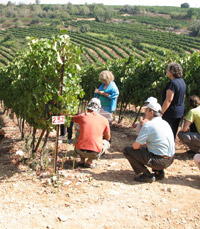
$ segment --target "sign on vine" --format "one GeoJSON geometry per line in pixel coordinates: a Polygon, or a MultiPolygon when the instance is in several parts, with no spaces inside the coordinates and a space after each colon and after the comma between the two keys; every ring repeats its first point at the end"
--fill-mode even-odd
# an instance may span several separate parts
{"type": "Polygon", "coordinates": [[[58,125],[66,123],[65,122],[65,116],[52,116],[52,124],[54,125],[58,125]]]}

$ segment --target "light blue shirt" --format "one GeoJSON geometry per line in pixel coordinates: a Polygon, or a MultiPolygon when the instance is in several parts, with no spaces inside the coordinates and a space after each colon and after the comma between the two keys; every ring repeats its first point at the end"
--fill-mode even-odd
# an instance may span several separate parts
{"type": "Polygon", "coordinates": [[[167,122],[160,117],[154,117],[153,119],[145,123],[143,127],[142,127],[136,140],[138,143],[142,144],[142,145],[146,143],[148,149],[150,153],[151,152],[156,155],[167,156],[172,157],[175,153],[175,148],[173,132],[172,132],[171,128],[167,122]]]}

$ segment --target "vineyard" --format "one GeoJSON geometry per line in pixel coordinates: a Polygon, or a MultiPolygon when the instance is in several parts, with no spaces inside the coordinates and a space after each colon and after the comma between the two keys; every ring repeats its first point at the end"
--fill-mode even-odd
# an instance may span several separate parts
{"type": "MultiPolygon", "coordinates": [[[[137,60],[143,60],[148,56],[156,55],[161,59],[167,52],[171,55],[177,55],[182,56],[186,54],[191,54],[195,51],[199,51],[200,47],[200,37],[189,37],[189,28],[196,20],[180,19],[173,19],[172,13],[177,12],[181,14],[186,14],[187,10],[176,7],[151,7],[141,8],[139,14],[122,14],[130,11],[126,7],[122,8],[114,6],[115,16],[107,21],[103,22],[94,20],[96,19],[85,15],[80,18],[74,15],[68,19],[60,17],[60,21],[52,17],[52,19],[48,18],[34,19],[32,21],[24,16],[22,22],[23,27],[15,23],[20,20],[8,18],[8,26],[0,31],[0,65],[5,66],[10,62],[18,50],[23,49],[27,46],[26,37],[47,38],[51,38],[53,35],[60,34],[60,29],[66,29],[71,38],[71,41],[76,45],[85,47],[82,57],[83,63],[87,65],[93,63],[99,65],[104,64],[109,60],[128,58],[132,54],[137,60]]],[[[197,9],[190,9],[197,19],[200,12],[197,9]]],[[[45,4],[42,10],[50,9],[45,4]]],[[[71,8],[68,5],[63,7],[71,8]]],[[[30,9],[26,5],[26,10],[30,9]]],[[[105,10],[110,9],[105,7],[105,10]]],[[[1,21],[4,22],[3,18],[1,21]]]]}
{"type": "MultiPolygon", "coordinates": [[[[70,36],[73,43],[77,45],[82,46],[85,48],[83,59],[84,63],[93,63],[102,64],[111,59],[126,58],[131,55],[133,55],[138,59],[143,59],[155,53],[159,58],[163,58],[163,54],[167,52],[175,53],[181,56],[185,54],[190,54],[200,49],[200,39],[198,38],[190,37],[186,35],[178,35],[172,32],[167,31],[163,31],[154,27],[153,25],[149,26],[145,24],[133,23],[100,23],[92,21],[79,21],[77,22],[66,23],[65,28],[70,36]],[[82,33],[78,30],[84,25],[88,25],[91,30],[87,33],[82,33]]],[[[1,41],[5,38],[9,40],[9,36],[14,39],[23,41],[25,46],[25,38],[28,36],[42,38],[49,38],[54,34],[59,34],[60,29],[50,26],[32,26],[27,28],[8,28],[7,30],[1,31],[1,41]]],[[[2,65],[5,65],[11,61],[16,51],[17,47],[12,46],[8,47],[7,43],[2,41],[0,48],[0,61],[2,65]]]]}
{"type": "MultiPolygon", "coordinates": [[[[133,124],[139,116],[144,100],[150,96],[154,96],[161,102],[162,91],[169,80],[166,76],[166,70],[169,62],[179,62],[183,68],[183,77],[187,85],[186,104],[190,95],[200,95],[199,75],[200,71],[200,35],[192,36],[190,28],[200,17],[200,9],[173,7],[106,6],[102,4],[82,5],[46,5],[38,4],[26,5],[9,3],[5,6],[0,4],[0,117],[0,123],[5,130],[5,137],[0,145],[0,191],[2,210],[0,214],[0,228],[141,228],[199,228],[199,171],[192,161],[193,155],[188,153],[186,147],[176,138],[176,153],[174,163],[165,172],[165,178],[161,181],[150,184],[137,184],[133,179],[133,171],[122,153],[125,146],[130,145],[136,136],[133,124]],[[52,116],[65,115],[65,125],[69,126],[72,116],[85,109],[86,104],[94,95],[94,89],[100,85],[99,73],[105,69],[111,71],[115,77],[115,82],[119,89],[118,107],[111,128],[112,141],[110,150],[97,162],[97,167],[93,169],[76,168],[77,159],[74,154],[74,145],[66,141],[59,141],[60,125],[52,125],[52,116]]],[[[76,137],[76,128],[74,128],[72,142],[76,137]]]]}
{"type": "MultiPolygon", "coordinates": [[[[113,72],[120,94],[118,101],[119,122],[121,122],[129,103],[140,107],[146,97],[155,96],[161,102],[161,93],[168,80],[165,76],[168,63],[174,61],[180,63],[184,70],[184,79],[187,85],[187,95],[200,94],[200,86],[196,83],[199,77],[200,65],[199,55],[200,45],[200,38],[176,34],[176,27],[183,22],[174,19],[159,17],[153,17],[141,15],[131,16],[124,17],[120,16],[108,22],[99,22],[92,20],[81,19],[63,20],[62,26],[42,25],[33,25],[22,27],[11,27],[0,31],[0,60],[1,64],[0,79],[0,98],[4,103],[6,107],[11,109],[22,120],[22,124],[26,122],[33,127],[33,140],[37,129],[42,129],[41,138],[46,131],[46,138],[52,129],[51,120],[51,115],[68,114],[68,119],[77,112],[78,105],[86,103],[93,97],[95,87],[99,86],[99,73],[103,70],[107,69],[113,72]],[[26,104],[32,104],[25,109],[26,104]]],[[[32,151],[36,153],[38,144],[32,142],[32,151]]]]}

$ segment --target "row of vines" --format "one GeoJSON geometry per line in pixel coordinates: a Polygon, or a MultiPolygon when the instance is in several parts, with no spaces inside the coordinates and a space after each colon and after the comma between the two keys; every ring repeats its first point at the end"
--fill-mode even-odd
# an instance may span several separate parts
{"type": "MultiPolygon", "coordinates": [[[[33,154],[37,151],[38,145],[45,133],[46,133],[43,149],[44,149],[49,134],[54,128],[52,125],[52,116],[55,115],[65,114],[69,122],[72,115],[76,113],[81,101],[86,102],[92,98],[94,94],[94,89],[99,86],[99,73],[106,69],[112,71],[115,77],[115,81],[119,89],[120,93],[118,104],[120,115],[119,121],[121,120],[128,104],[133,104],[137,106],[142,105],[145,99],[150,96],[157,97],[160,102],[161,98],[161,93],[168,80],[165,75],[168,63],[174,61],[180,63],[184,70],[184,79],[187,85],[187,96],[194,94],[200,95],[200,86],[198,82],[200,70],[200,58],[199,53],[195,52],[193,54],[184,56],[164,54],[162,59],[153,54],[141,60],[132,55],[127,58],[108,61],[104,64],[99,65],[93,64],[86,65],[81,62],[82,49],[72,43],[68,35],[58,35],[48,39],[40,38],[42,39],[29,38],[29,42],[28,49],[18,53],[8,65],[0,68],[0,98],[6,107],[10,109],[20,118],[31,126],[33,136],[31,144],[33,154]],[[41,130],[40,137],[36,143],[35,134],[37,129],[41,130]]],[[[41,154],[41,163],[42,161],[42,152],[41,154]]]]}
{"type": "Polygon", "coordinates": [[[156,55],[149,56],[144,60],[139,60],[134,58],[134,56],[130,56],[129,59],[125,59],[119,60],[109,61],[104,65],[97,68],[95,65],[90,65],[84,68],[81,74],[82,81],[81,84],[83,88],[87,93],[85,93],[84,99],[88,101],[93,95],[94,88],[98,86],[98,77],[101,70],[107,69],[113,72],[115,77],[115,81],[118,86],[120,93],[118,106],[121,115],[126,109],[128,104],[133,104],[137,106],[143,105],[144,100],[150,96],[155,96],[161,103],[161,98],[162,92],[166,84],[169,80],[166,76],[166,71],[168,63],[173,62],[177,62],[181,64],[183,68],[184,72],[184,79],[187,85],[187,93],[186,102],[189,95],[194,95],[192,94],[200,95],[200,85],[195,82],[198,82],[200,71],[200,58],[199,53],[195,52],[195,53],[180,58],[179,56],[165,55],[164,57],[164,61],[159,59],[156,55]]]}
{"type": "MultiPolygon", "coordinates": [[[[173,25],[173,20],[162,18],[162,20],[158,18],[145,17],[139,16],[132,16],[128,18],[127,22],[121,20],[116,23],[112,22],[108,23],[103,23],[92,21],[65,21],[64,25],[68,30],[72,42],[76,45],[83,46],[85,50],[82,56],[82,59],[86,64],[91,63],[103,64],[111,59],[126,58],[130,55],[134,55],[139,60],[143,60],[148,56],[155,54],[161,59],[164,60],[163,56],[168,52],[172,52],[181,56],[185,56],[185,53],[190,54],[196,51],[200,50],[200,39],[184,35],[178,35],[173,32],[167,32],[162,30],[162,27],[159,27],[153,23],[155,22],[161,21],[168,25],[169,20],[173,25]],[[80,28],[85,25],[89,26],[89,32],[85,33],[80,33],[80,28]]],[[[3,44],[7,45],[14,40],[23,40],[28,36],[42,38],[49,38],[54,34],[59,34],[60,30],[52,26],[39,26],[31,25],[33,26],[22,28],[9,28],[0,32],[0,64],[5,65],[12,60],[14,51],[3,44]]],[[[16,48],[18,47],[18,43],[16,43],[16,48]]]]}

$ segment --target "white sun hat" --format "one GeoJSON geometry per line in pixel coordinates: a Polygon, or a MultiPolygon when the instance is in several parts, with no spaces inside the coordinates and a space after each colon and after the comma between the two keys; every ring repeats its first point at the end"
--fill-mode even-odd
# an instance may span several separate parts
{"type": "Polygon", "coordinates": [[[87,106],[87,110],[88,109],[92,110],[96,112],[101,108],[101,101],[97,98],[92,98],[89,102],[87,106]]]}
{"type": "Polygon", "coordinates": [[[147,104],[142,107],[145,108],[149,108],[154,111],[157,112],[161,113],[162,111],[161,105],[160,104],[156,102],[152,102],[152,103],[147,104]]]}
{"type": "Polygon", "coordinates": [[[147,101],[146,99],[145,104],[148,103],[157,103],[157,98],[150,96],[152,97],[147,98],[147,101]]]}

